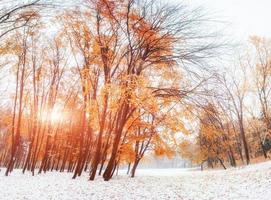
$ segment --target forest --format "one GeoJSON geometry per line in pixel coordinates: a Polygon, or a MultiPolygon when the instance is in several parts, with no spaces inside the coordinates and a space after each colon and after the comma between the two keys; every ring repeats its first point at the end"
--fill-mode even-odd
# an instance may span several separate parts
{"type": "Polygon", "coordinates": [[[110,181],[122,168],[131,177],[135,177],[140,162],[148,162],[148,156],[173,158],[180,157],[192,162],[194,166],[199,166],[202,170],[215,168],[226,169],[270,160],[271,136],[271,39],[254,35],[248,38],[246,43],[233,62],[224,62],[227,53],[232,51],[236,45],[214,28],[216,22],[200,7],[193,8],[184,2],[169,3],[157,0],[85,0],[81,2],[34,0],[30,1],[1,1],[0,12],[0,167],[5,176],[12,176],[14,170],[19,170],[23,173],[30,173],[35,176],[52,172],[72,173],[71,181],[86,173],[90,181],[96,180],[100,175],[104,181],[110,181]]]}

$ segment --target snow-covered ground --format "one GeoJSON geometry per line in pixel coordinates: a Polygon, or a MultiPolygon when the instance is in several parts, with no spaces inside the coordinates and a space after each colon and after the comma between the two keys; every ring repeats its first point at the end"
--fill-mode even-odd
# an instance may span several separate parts
{"type": "Polygon", "coordinates": [[[202,172],[195,169],[158,169],[138,170],[137,177],[132,179],[124,175],[126,171],[121,171],[119,176],[108,182],[104,182],[101,177],[93,182],[88,181],[88,177],[86,173],[81,177],[74,180],[71,178],[73,174],[50,172],[46,174],[37,175],[33,177],[29,174],[22,175],[20,170],[15,171],[8,177],[4,176],[3,168],[0,173],[0,200],[92,200],[96,199],[103,200],[123,200],[121,199],[132,200],[136,199],[140,200],[149,199],[166,200],[172,199],[181,200],[209,200],[213,199],[220,200],[271,200],[271,161],[262,163],[240,168],[226,170],[211,170],[202,172]]]}

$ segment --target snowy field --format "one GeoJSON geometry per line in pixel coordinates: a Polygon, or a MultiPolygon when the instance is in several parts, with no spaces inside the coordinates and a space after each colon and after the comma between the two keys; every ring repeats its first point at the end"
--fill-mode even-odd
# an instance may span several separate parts
{"type": "MultiPolygon", "coordinates": [[[[120,175],[108,182],[104,182],[101,177],[93,182],[88,181],[87,173],[75,180],[71,179],[72,174],[55,172],[33,176],[29,174],[22,175],[20,171],[15,171],[8,177],[4,177],[4,168],[0,173],[0,199],[3,200],[99,200],[123,200],[132,200],[136,199],[141,200],[148,199],[167,200],[171,199],[182,200],[209,200],[213,199],[222,200],[271,200],[271,161],[263,163],[252,165],[246,167],[226,170],[213,170],[203,172],[193,169],[186,170],[178,169],[158,169],[138,170],[137,177],[132,179],[124,175],[120,175]]],[[[119,173],[124,174],[124,170],[119,173]]]]}

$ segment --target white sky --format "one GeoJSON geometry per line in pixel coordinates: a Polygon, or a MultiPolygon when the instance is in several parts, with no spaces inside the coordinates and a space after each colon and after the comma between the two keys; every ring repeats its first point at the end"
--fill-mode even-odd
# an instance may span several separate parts
{"type": "MultiPolygon", "coordinates": [[[[228,27],[230,33],[235,37],[242,40],[247,38],[252,35],[256,35],[263,36],[271,38],[271,0],[186,0],[194,5],[201,5],[208,10],[209,13],[221,17],[222,20],[225,20],[231,24],[228,27]]],[[[177,2],[182,0],[174,0],[177,2]]]]}

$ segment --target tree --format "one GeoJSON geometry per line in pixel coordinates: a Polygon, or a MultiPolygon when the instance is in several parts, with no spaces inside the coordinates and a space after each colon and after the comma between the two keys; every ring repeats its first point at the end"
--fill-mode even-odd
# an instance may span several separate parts
{"type": "Polygon", "coordinates": [[[251,58],[251,62],[247,61],[251,68],[253,75],[254,73],[253,82],[253,86],[255,87],[261,107],[261,111],[267,128],[269,128],[271,123],[270,120],[271,119],[270,114],[270,103],[269,98],[270,100],[271,82],[271,50],[269,47],[271,43],[269,40],[255,36],[251,38],[251,42],[254,48],[256,53],[255,58],[251,58]]]}
{"type": "Polygon", "coordinates": [[[238,78],[238,80],[236,77],[232,77],[232,83],[229,83],[229,81],[227,81],[226,76],[222,77],[221,82],[225,90],[227,97],[230,101],[232,104],[232,112],[236,117],[238,124],[239,131],[241,138],[243,144],[246,163],[249,164],[250,160],[248,144],[246,137],[245,129],[244,125],[244,121],[245,113],[244,115],[245,109],[245,105],[244,101],[248,90],[248,84],[246,70],[241,65],[241,72],[243,76],[238,78]]]}
{"type": "MultiPolygon", "coordinates": [[[[152,151],[158,156],[173,156],[179,141],[177,137],[179,133],[188,134],[186,123],[189,117],[185,114],[190,99],[197,98],[196,91],[206,80],[200,80],[198,84],[184,77],[191,75],[194,67],[198,70],[202,69],[202,63],[217,46],[210,39],[211,35],[200,30],[201,22],[206,21],[198,10],[191,10],[183,4],[177,6],[147,0],[141,1],[125,0],[120,2],[108,0],[89,0],[81,7],[64,11],[53,19],[57,30],[44,38],[43,33],[51,23],[29,22],[27,28],[17,31],[23,39],[14,40],[13,44],[18,46],[17,51],[10,51],[12,56],[18,55],[17,65],[15,99],[13,103],[13,129],[8,131],[7,138],[3,138],[7,146],[1,150],[3,165],[7,167],[7,159],[12,165],[23,168],[23,172],[30,170],[34,176],[35,169],[39,168],[38,173],[54,170],[73,172],[73,178],[79,176],[85,171],[89,171],[90,180],[94,180],[98,171],[102,174],[105,181],[110,180],[121,164],[128,164],[131,168],[131,177],[135,176],[137,167],[147,151],[152,151]],[[13,148],[19,144],[21,150],[15,150],[8,153],[8,139],[11,139],[13,148]]],[[[5,44],[10,45],[7,39],[5,44]]]]}

